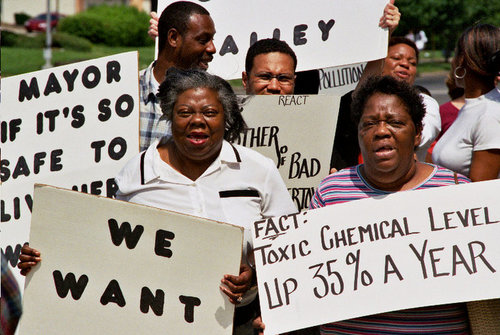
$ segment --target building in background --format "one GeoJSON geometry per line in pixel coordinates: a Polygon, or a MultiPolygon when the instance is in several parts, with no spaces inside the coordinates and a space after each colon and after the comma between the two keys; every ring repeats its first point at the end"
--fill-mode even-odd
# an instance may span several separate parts
{"type": "MultiPolygon", "coordinates": [[[[151,6],[152,0],[50,0],[51,12],[57,12],[66,15],[73,15],[80,12],[93,5],[106,4],[129,4],[147,12],[151,11],[151,6]]],[[[47,4],[47,0],[39,0],[35,1],[31,0],[2,0],[1,16],[1,20],[2,24],[15,24],[15,19],[14,14],[19,13],[25,13],[31,16],[35,16],[42,13],[46,12],[47,4]]]]}

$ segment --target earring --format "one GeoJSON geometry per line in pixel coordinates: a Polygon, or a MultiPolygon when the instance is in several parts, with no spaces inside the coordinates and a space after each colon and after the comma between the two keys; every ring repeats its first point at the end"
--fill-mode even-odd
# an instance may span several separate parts
{"type": "Polygon", "coordinates": [[[465,77],[466,73],[466,68],[465,68],[461,66],[457,66],[459,67],[455,68],[454,72],[454,76],[458,79],[463,79],[465,77]],[[458,75],[457,72],[457,70],[460,70],[458,69],[463,70],[463,74],[462,75],[458,75]]]}

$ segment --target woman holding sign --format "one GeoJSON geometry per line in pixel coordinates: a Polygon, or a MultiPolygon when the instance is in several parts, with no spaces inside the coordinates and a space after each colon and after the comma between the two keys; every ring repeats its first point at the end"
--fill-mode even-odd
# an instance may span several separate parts
{"type": "MultiPolygon", "coordinates": [[[[319,186],[312,200],[309,208],[313,209],[359,199],[389,194],[395,192],[430,188],[470,182],[467,178],[442,167],[416,161],[415,151],[420,142],[425,109],[419,94],[405,82],[387,77],[372,77],[365,82],[354,95],[351,110],[353,120],[357,124],[359,144],[364,163],[353,167],[344,169],[325,178],[319,186]]],[[[469,328],[465,304],[449,304],[391,312],[338,322],[321,326],[321,334],[468,334],[469,328]]]]}
{"type": "MultiPolygon", "coordinates": [[[[253,306],[249,306],[256,296],[255,273],[252,267],[250,226],[255,220],[297,212],[284,183],[273,161],[252,150],[229,142],[237,138],[245,126],[235,95],[230,85],[221,78],[199,70],[179,70],[172,68],[167,71],[165,80],[160,86],[158,95],[162,111],[172,123],[172,137],[157,139],[149,148],[127,163],[116,179],[119,190],[117,194],[118,199],[230,223],[245,228],[242,264],[239,275],[224,275],[221,290],[237,305],[234,324],[238,334],[252,334],[253,306]]],[[[22,250],[20,267],[24,275],[39,259],[39,253],[26,246],[22,250]]],[[[224,241],[213,241],[218,244],[224,241]]]]}

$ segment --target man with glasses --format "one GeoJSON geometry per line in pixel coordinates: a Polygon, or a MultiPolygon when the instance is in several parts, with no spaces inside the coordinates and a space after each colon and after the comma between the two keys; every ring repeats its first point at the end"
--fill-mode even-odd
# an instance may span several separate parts
{"type": "Polygon", "coordinates": [[[254,43],[249,49],[246,56],[245,66],[245,70],[242,74],[242,82],[247,94],[264,95],[293,94],[295,85],[295,71],[297,63],[296,55],[286,42],[275,39],[263,39],[254,43]]]}

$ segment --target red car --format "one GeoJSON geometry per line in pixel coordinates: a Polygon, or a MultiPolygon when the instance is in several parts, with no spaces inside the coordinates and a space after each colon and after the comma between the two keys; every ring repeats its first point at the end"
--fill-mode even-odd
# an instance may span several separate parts
{"type": "MultiPolygon", "coordinates": [[[[27,31],[29,32],[36,31],[40,31],[45,32],[46,30],[47,17],[45,12],[36,16],[26,21],[24,25],[27,31]]],[[[52,13],[51,16],[51,29],[54,29],[57,25],[60,19],[61,19],[65,16],[64,15],[56,13],[52,13]]]]}

